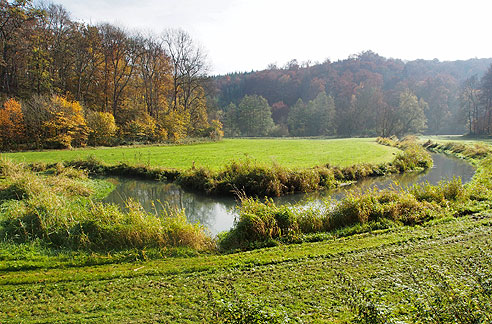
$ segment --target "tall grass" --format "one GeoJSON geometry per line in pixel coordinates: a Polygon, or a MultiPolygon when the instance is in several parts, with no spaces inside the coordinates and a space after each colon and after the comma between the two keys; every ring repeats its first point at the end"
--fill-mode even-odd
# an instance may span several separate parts
{"type": "Polygon", "coordinates": [[[88,179],[86,174],[79,170],[64,167],[60,165],[46,170],[40,175],[22,166],[3,159],[0,163],[0,173],[3,178],[0,183],[0,237],[16,242],[25,242],[40,239],[51,246],[78,249],[103,250],[152,247],[183,246],[199,250],[209,249],[212,245],[212,241],[203,226],[188,223],[183,210],[165,210],[157,215],[144,211],[140,204],[130,199],[127,203],[127,209],[123,211],[116,206],[95,201],[91,198],[95,193],[95,181],[88,179]]]}
{"type": "MultiPolygon", "coordinates": [[[[297,236],[305,234],[335,231],[350,226],[382,222],[388,220],[394,224],[413,225],[423,223],[438,216],[443,211],[443,207],[435,201],[420,199],[410,192],[391,190],[380,191],[376,189],[364,193],[353,191],[340,201],[324,200],[319,205],[306,208],[296,205],[286,205],[278,206],[271,199],[261,203],[259,199],[242,197],[239,218],[231,231],[222,235],[219,241],[219,245],[222,250],[249,249],[274,244],[280,240],[296,240],[297,236]]],[[[435,189],[436,192],[440,190],[447,192],[448,188],[444,186],[440,189],[435,189]]],[[[438,197],[445,194],[438,192],[438,197]]]]}

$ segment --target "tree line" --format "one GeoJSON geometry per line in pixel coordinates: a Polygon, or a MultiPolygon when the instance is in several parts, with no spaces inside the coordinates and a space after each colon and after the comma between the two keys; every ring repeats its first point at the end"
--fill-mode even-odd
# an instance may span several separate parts
{"type": "Polygon", "coordinates": [[[224,130],[227,136],[385,136],[424,133],[432,134],[451,133],[492,134],[492,67],[492,59],[473,59],[465,61],[444,62],[419,60],[406,62],[396,59],[388,59],[369,51],[335,62],[326,61],[320,64],[302,63],[292,60],[283,67],[271,65],[266,70],[248,73],[235,73],[209,78],[207,59],[202,49],[194,43],[189,34],[182,30],[168,30],[159,35],[145,35],[108,24],[93,25],[74,21],[63,7],[58,5],[34,5],[31,0],[0,0],[0,148],[5,149],[34,148],[65,148],[88,145],[112,145],[139,142],[179,141],[186,137],[200,137],[221,138],[224,130]]]}
{"type": "Polygon", "coordinates": [[[23,146],[30,148],[53,147],[66,147],[89,144],[112,144],[136,141],[178,140],[188,136],[221,136],[221,123],[208,117],[206,91],[208,86],[207,61],[202,49],[195,44],[189,34],[182,30],[168,30],[157,36],[130,32],[109,24],[92,25],[74,21],[62,6],[52,4],[36,6],[30,0],[0,1],[0,101],[3,105],[1,131],[5,135],[14,123],[24,122],[15,141],[2,139],[3,148],[23,146]],[[87,140],[74,140],[72,133],[87,134],[87,140]],[[27,140],[32,138],[33,129],[37,129],[35,141],[27,140]],[[106,133],[98,135],[102,130],[106,128],[106,133]]]}
{"type": "Polygon", "coordinates": [[[464,81],[460,91],[460,103],[467,123],[468,133],[472,135],[492,135],[492,64],[483,77],[479,79],[476,74],[464,81]]]}
{"type": "Polygon", "coordinates": [[[398,59],[386,59],[371,51],[367,51],[336,62],[327,61],[320,64],[302,63],[292,60],[283,67],[271,65],[266,70],[247,73],[236,73],[215,77],[218,90],[215,98],[228,136],[245,135],[237,125],[248,122],[235,115],[243,99],[249,96],[261,96],[269,105],[274,126],[261,132],[276,136],[319,136],[336,134],[340,136],[381,136],[402,135],[410,133],[443,134],[461,134],[467,131],[474,134],[490,134],[489,130],[492,125],[492,114],[486,109],[485,88],[492,89],[492,80],[487,83],[486,70],[492,63],[492,59],[476,59],[448,62],[419,60],[406,62],[398,59]],[[468,89],[468,101],[464,102],[463,88],[468,89]],[[482,100],[475,99],[480,91],[482,100]]]}

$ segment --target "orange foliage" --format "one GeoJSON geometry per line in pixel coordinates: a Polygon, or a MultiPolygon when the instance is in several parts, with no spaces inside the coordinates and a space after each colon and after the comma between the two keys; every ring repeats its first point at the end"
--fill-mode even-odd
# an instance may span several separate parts
{"type": "Polygon", "coordinates": [[[25,135],[25,130],[22,110],[21,109],[21,104],[17,101],[12,98],[5,102],[2,109],[0,109],[0,143],[3,149],[7,149],[16,148],[19,144],[23,142],[25,135]]]}

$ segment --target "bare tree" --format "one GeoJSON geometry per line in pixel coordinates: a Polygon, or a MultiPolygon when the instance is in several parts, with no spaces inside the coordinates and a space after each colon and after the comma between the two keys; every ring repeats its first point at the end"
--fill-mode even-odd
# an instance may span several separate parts
{"type": "Polygon", "coordinates": [[[157,119],[159,112],[163,107],[162,99],[167,92],[166,86],[167,84],[167,78],[171,72],[171,68],[168,57],[166,56],[162,40],[151,36],[146,38],[140,37],[139,40],[140,45],[143,51],[139,61],[139,72],[143,83],[145,103],[147,108],[147,113],[157,119]]]}
{"type": "Polygon", "coordinates": [[[171,29],[164,32],[162,37],[166,53],[171,61],[173,83],[171,108],[176,111],[181,104],[184,110],[189,110],[192,106],[195,100],[199,100],[198,92],[200,91],[201,85],[206,76],[208,69],[206,62],[206,56],[204,52],[200,47],[195,45],[190,35],[181,29],[171,29]]]}

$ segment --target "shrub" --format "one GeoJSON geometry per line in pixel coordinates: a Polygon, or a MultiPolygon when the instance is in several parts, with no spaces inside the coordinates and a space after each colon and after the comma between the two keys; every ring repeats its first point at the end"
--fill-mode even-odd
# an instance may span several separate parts
{"type": "Polygon", "coordinates": [[[114,117],[111,113],[101,112],[90,112],[87,117],[87,124],[89,128],[89,135],[88,139],[90,144],[94,146],[101,145],[114,145],[114,138],[116,134],[117,128],[114,117]]]}

